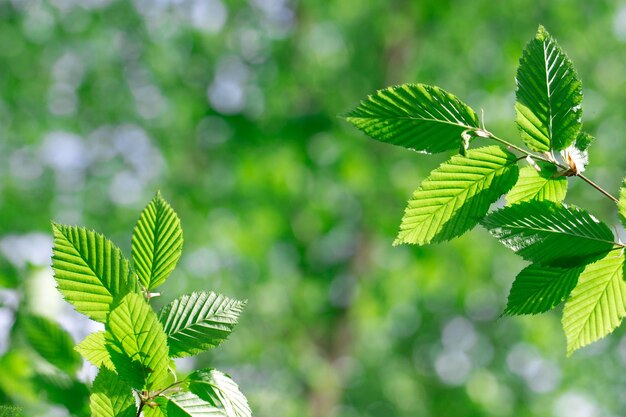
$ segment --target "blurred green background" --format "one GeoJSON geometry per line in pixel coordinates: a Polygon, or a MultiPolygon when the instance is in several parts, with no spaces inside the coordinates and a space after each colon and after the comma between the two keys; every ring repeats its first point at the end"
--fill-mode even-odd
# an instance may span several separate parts
{"type": "MultiPolygon", "coordinates": [[[[626,408],[626,337],[623,329],[567,359],[558,310],[538,317],[500,318],[511,282],[524,263],[478,228],[453,242],[425,247],[391,247],[407,198],[431,170],[448,155],[428,157],[372,141],[337,117],[374,90],[402,82],[437,84],[483,112],[488,130],[517,141],[513,107],[517,59],[540,23],[546,26],[573,60],[584,85],[584,127],[597,138],[590,151],[589,176],[616,194],[626,165],[626,2],[600,1],[335,0],[317,1],[261,0],[1,0],[0,5],[0,287],[0,403],[21,405],[26,416],[68,416],[64,403],[77,402],[87,394],[72,380],[61,382],[25,341],[15,311],[43,314],[60,322],[79,341],[97,326],[74,313],[56,294],[50,268],[51,240],[50,220],[87,226],[107,235],[129,255],[131,230],[140,212],[159,188],[182,218],[185,241],[182,262],[162,290],[161,305],[183,293],[204,288],[249,301],[241,321],[229,341],[206,355],[177,364],[180,371],[212,365],[231,374],[240,385],[257,417],[500,416],[608,417],[623,415],[626,408]]],[[[587,208],[621,232],[614,207],[590,189],[571,180],[568,200],[587,208]]],[[[86,366],[77,377],[82,382],[94,377],[94,370],[86,366]]],[[[77,405],[71,415],[84,415],[77,405]]]]}

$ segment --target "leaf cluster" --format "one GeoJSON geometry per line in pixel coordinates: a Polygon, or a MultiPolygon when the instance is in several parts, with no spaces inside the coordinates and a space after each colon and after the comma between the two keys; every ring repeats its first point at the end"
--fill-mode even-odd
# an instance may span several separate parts
{"type": "Polygon", "coordinates": [[[378,91],[363,100],[357,108],[345,115],[346,120],[375,139],[427,154],[454,151],[459,152],[430,173],[408,202],[395,244],[407,243],[421,245],[446,241],[463,234],[480,224],[501,242],[531,264],[519,273],[511,289],[504,315],[535,314],[547,311],[565,301],[562,323],[567,339],[568,354],[608,334],[618,326],[626,313],[626,284],[624,280],[624,245],[614,235],[610,227],[585,210],[565,203],[569,177],[581,179],[617,204],[622,224],[626,227],[626,182],[617,199],[582,174],[588,163],[587,150],[594,138],[582,129],[582,86],[571,61],[551,35],[540,25],[535,37],[527,45],[522,54],[516,76],[516,123],[524,146],[518,146],[495,135],[479,123],[476,112],[458,98],[438,87],[421,84],[405,84],[378,91]],[[493,145],[473,147],[476,139],[491,141],[493,145]],[[504,195],[507,199],[495,210],[489,211],[504,195]]]}
{"type": "Polygon", "coordinates": [[[72,339],[56,323],[41,317],[29,317],[24,320],[23,328],[31,344],[39,354],[61,370],[72,373],[81,365],[80,355],[99,368],[90,397],[90,408],[92,417],[137,416],[209,416],[246,417],[252,415],[246,399],[230,376],[214,369],[204,369],[194,372],[183,380],[177,380],[173,359],[191,356],[218,346],[230,335],[246,303],[207,291],[183,295],[156,312],[150,304],[151,299],[161,294],[154,292],[171,275],[182,253],[183,236],[180,220],[169,204],[158,193],[141,214],[132,235],[132,263],[124,257],[120,249],[104,236],[81,227],[53,224],[54,242],[52,265],[58,289],[66,300],[79,312],[105,325],[105,330],[90,334],[73,349],[72,339]]]}

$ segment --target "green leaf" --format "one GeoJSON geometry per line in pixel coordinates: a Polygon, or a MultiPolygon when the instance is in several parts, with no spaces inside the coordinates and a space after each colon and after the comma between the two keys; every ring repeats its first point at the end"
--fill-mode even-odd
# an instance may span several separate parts
{"type": "Polygon", "coordinates": [[[94,382],[92,392],[90,397],[91,417],[135,417],[137,413],[135,402],[132,392],[131,387],[124,382],[116,373],[105,368],[101,368],[94,382]]]}
{"type": "Polygon", "coordinates": [[[116,370],[111,360],[110,355],[106,347],[106,332],[100,331],[89,335],[80,343],[74,348],[81,355],[87,360],[97,367],[105,366],[111,370],[116,370]]]}
{"type": "Polygon", "coordinates": [[[168,343],[172,357],[182,357],[196,354],[218,345],[227,338],[235,326],[246,302],[233,299],[211,292],[195,292],[189,295],[185,295],[175,300],[161,310],[159,317],[168,338],[168,343]]]}
{"type": "Polygon", "coordinates": [[[620,195],[618,203],[618,209],[619,217],[623,226],[626,228],[626,177],[623,181],[622,186],[620,190],[620,195]]]}
{"type": "Polygon", "coordinates": [[[121,252],[116,246],[103,236],[82,228],[57,224],[53,224],[54,242],[52,265],[59,290],[70,303],[80,312],[97,321],[104,323],[113,302],[130,292],[137,291],[137,279],[132,273],[127,260],[122,256],[121,252]]]}
{"type": "Polygon", "coordinates": [[[575,147],[582,151],[583,151],[587,150],[590,145],[593,141],[594,137],[587,133],[583,131],[580,131],[576,139],[575,143],[575,147]]]}
{"type": "Polygon", "coordinates": [[[562,321],[567,340],[567,352],[570,356],[574,351],[605,336],[617,327],[626,313],[626,284],[623,278],[624,254],[617,255],[612,252],[600,260],[587,266],[578,279],[578,284],[574,289],[564,307],[562,321]]]}
{"type": "Polygon", "coordinates": [[[584,267],[569,268],[568,269],[531,264],[520,272],[513,284],[508,299],[508,303],[504,313],[506,315],[536,314],[545,312],[555,307],[565,300],[577,283],[578,278],[584,267]]]}
{"type": "Polygon", "coordinates": [[[26,338],[32,348],[43,358],[50,363],[69,374],[73,374],[83,365],[80,357],[74,350],[74,343],[70,335],[55,322],[45,317],[34,315],[26,315],[21,317],[20,324],[26,338]]]}
{"type": "Polygon", "coordinates": [[[367,98],[354,110],[346,115],[346,120],[375,139],[421,152],[436,153],[448,150],[457,150],[462,142],[462,133],[467,130],[476,130],[479,126],[478,119],[474,111],[456,97],[438,87],[421,84],[406,84],[380,90],[367,98]]]}
{"type": "Polygon", "coordinates": [[[507,195],[507,204],[512,205],[520,202],[532,200],[540,200],[538,201],[548,200],[556,202],[561,202],[565,197],[567,190],[567,179],[563,176],[556,176],[557,172],[556,166],[546,163],[538,164],[542,171],[538,171],[533,167],[527,166],[520,169],[518,181],[507,195]]]}
{"type": "Polygon", "coordinates": [[[535,151],[545,152],[564,149],[575,140],[582,126],[581,119],[582,85],[569,58],[563,53],[557,43],[544,28],[540,26],[535,39],[530,41],[524,50],[517,72],[517,101],[515,105],[517,116],[517,122],[522,138],[529,148],[535,151]]]}
{"type": "Polygon", "coordinates": [[[152,405],[146,405],[142,410],[144,417],[168,417],[167,410],[167,406],[169,401],[167,398],[159,396],[159,397],[155,398],[152,405]]]}
{"type": "Polygon", "coordinates": [[[426,244],[448,240],[460,235],[474,227],[486,214],[491,204],[512,187],[518,176],[518,169],[515,155],[498,146],[490,146],[467,151],[467,156],[456,155],[433,171],[414,193],[406,209],[395,244],[406,243],[426,244]]]}
{"type": "Polygon", "coordinates": [[[89,414],[89,390],[85,384],[72,377],[60,371],[55,371],[51,373],[38,373],[33,376],[32,381],[40,397],[45,398],[48,402],[64,406],[73,416],[84,416],[89,414]]]}
{"type": "Polygon", "coordinates": [[[107,346],[117,373],[128,381],[134,388],[151,390],[157,388],[162,388],[168,377],[169,353],[165,333],[154,312],[141,295],[137,294],[128,294],[122,300],[110,313],[107,325],[110,334],[107,334],[107,346]]]}
{"type": "Polygon", "coordinates": [[[200,398],[196,395],[190,392],[179,392],[168,396],[169,401],[167,404],[167,417],[223,417],[224,413],[207,401],[200,398]]]}
{"type": "Polygon", "coordinates": [[[527,260],[544,265],[557,266],[569,268],[586,264],[603,256],[614,247],[614,237],[609,227],[582,209],[572,206],[568,206],[548,201],[531,201],[518,204],[495,211],[484,219],[481,224],[505,245],[527,260]]]}
{"type": "Polygon", "coordinates": [[[242,394],[237,385],[228,375],[214,369],[206,369],[193,372],[188,378],[190,382],[189,387],[190,391],[219,408],[222,409],[227,417],[251,417],[251,410],[248,404],[246,397],[242,394]]]}
{"type": "Polygon", "coordinates": [[[162,197],[158,192],[154,198],[143,211],[135,227],[132,239],[132,254],[135,270],[142,285],[150,291],[163,283],[175,267],[181,255],[183,240],[180,220],[168,203],[162,197]]]}

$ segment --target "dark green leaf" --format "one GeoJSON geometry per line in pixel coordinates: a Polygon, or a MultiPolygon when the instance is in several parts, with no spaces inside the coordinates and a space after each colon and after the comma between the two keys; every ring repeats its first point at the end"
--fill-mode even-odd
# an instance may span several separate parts
{"type": "Polygon", "coordinates": [[[577,283],[578,277],[581,273],[584,267],[569,268],[568,269],[532,264],[521,271],[516,278],[509,293],[508,302],[504,315],[538,314],[550,310],[565,300],[577,283]]]}
{"type": "Polygon", "coordinates": [[[539,27],[536,38],[530,41],[524,50],[517,73],[517,102],[515,106],[518,126],[523,140],[531,150],[546,152],[565,149],[575,140],[582,126],[581,120],[582,85],[569,58],[563,53],[557,43],[543,27],[539,27]]]}
{"type": "Polygon", "coordinates": [[[457,150],[462,142],[462,133],[467,130],[473,130],[479,127],[478,119],[474,111],[456,97],[438,87],[421,84],[406,84],[377,91],[365,100],[354,110],[346,115],[346,120],[375,139],[421,152],[436,153],[448,150],[457,150]]]}
{"type": "Polygon", "coordinates": [[[530,201],[503,208],[487,216],[482,223],[489,231],[505,245],[527,260],[545,265],[564,267],[566,268],[583,265],[602,257],[614,247],[614,237],[609,227],[585,211],[573,206],[569,207],[549,201],[530,201]]]}

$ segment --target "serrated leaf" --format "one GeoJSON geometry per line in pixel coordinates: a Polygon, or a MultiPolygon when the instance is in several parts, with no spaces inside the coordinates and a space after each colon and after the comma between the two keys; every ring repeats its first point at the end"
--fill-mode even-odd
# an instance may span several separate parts
{"type": "Polygon", "coordinates": [[[583,131],[580,131],[576,139],[575,143],[575,147],[582,151],[586,151],[590,145],[594,140],[594,137],[587,133],[583,131]]]}
{"type": "Polygon", "coordinates": [[[421,84],[404,84],[377,91],[366,99],[354,110],[346,115],[346,120],[367,134],[377,140],[425,153],[436,153],[448,150],[457,150],[462,142],[462,133],[467,130],[473,130],[479,127],[478,118],[473,110],[453,95],[438,87],[421,84]]]}
{"type": "Polygon", "coordinates": [[[507,195],[507,204],[512,205],[523,201],[536,200],[540,201],[547,200],[557,202],[561,202],[565,197],[567,190],[567,179],[563,176],[556,176],[557,172],[556,166],[545,163],[538,164],[542,171],[538,171],[533,167],[527,166],[520,169],[518,181],[507,195]]]}
{"type": "Polygon", "coordinates": [[[154,312],[140,294],[128,294],[122,300],[110,313],[107,324],[107,348],[110,354],[117,373],[135,388],[151,390],[157,388],[162,388],[168,377],[169,353],[165,333],[154,312]]]}
{"type": "Polygon", "coordinates": [[[433,171],[414,193],[406,209],[395,244],[406,243],[414,243],[420,245],[448,240],[460,235],[474,227],[486,214],[491,204],[512,187],[518,176],[518,169],[515,155],[498,146],[492,146],[469,150],[466,156],[456,155],[433,171]]]}
{"type": "Polygon", "coordinates": [[[94,382],[92,392],[90,397],[91,417],[136,417],[137,411],[134,398],[130,386],[125,383],[116,373],[105,368],[101,368],[94,382]]]}
{"type": "Polygon", "coordinates": [[[626,177],[623,181],[620,191],[620,195],[618,203],[618,210],[619,216],[622,224],[626,229],[626,177]]]}
{"type": "Polygon", "coordinates": [[[218,345],[231,333],[246,303],[211,292],[195,292],[189,295],[185,295],[175,300],[163,308],[159,314],[159,318],[167,335],[167,340],[172,357],[182,357],[196,354],[218,345]]]}
{"type": "Polygon", "coordinates": [[[569,58],[564,54],[556,42],[544,28],[540,26],[536,38],[530,41],[524,51],[517,72],[516,110],[518,127],[524,141],[531,150],[544,152],[565,149],[575,140],[582,126],[581,120],[582,85],[569,58]]]}
{"type": "Polygon", "coordinates": [[[570,356],[574,351],[595,341],[605,336],[617,327],[626,313],[626,284],[623,278],[624,254],[616,255],[613,251],[600,260],[587,266],[578,279],[578,284],[572,292],[564,307],[562,321],[564,330],[567,337],[567,352],[570,356]]]}
{"type": "Polygon", "coordinates": [[[78,227],[57,224],[53,224],[54,242],[52,265],[59,290],[67,301],[74,305],[76,310],[97,321],[104,323],[114,301],[131,292],[137,291],[137,279],[132,273],[128,262],[123,256],[120,250],[110,241],[100,234],[78,227]]]}
{"type": "Polygon", "coordinates": [[[224,417],[224,413],[210,403],[198,397],[197,395],[190,392],[179,392],[172,395],[168,395],[167,412],[167,417],[224,417]]]}
{"type": "Polygon", "coordinates": [[[531,264],[520,272],[516,278],[509,293],[508,302],[504,314],[509,315],[537,314],[545,312],[555,307],[565,300],[577,283],[578,278],[584,267],[568,268],[568,269],[531,264]]]}
{"type": "Polygon", "coordinates": [[[227,417],[251,417],[251,411],[246,398],[241,392],[235,382],[227,375],[214,369],[203,369],[192,373],[188,378],[189,382],[189,390],[218,408],[222,409],[227,417]]]}
{"type": "Polygon", "coordinates": [[[492,213],[480,223],[506,246],[525,259],[535,263],[566,268],[583,265],[602,257],[614,247],[614,237],[609,227],[582,209],[572,206],[568,206],[548,201],[530,201],[503,208],[492,213]]]}
{"type": "Polygon", "coordinates": [[[144,209],[135,227],[132,239],[132,254],[135,270],[142,285],[150,291],[162,284],[174,269],[181,255],[183,240],[180,220],[169,204],[162,197],[158,192],[153,200],[144,209]]]}
{"type": "Polygon", "coordinates": [[[106,332],[100,331],[88,335],[82,342],[77,345],[74,349],[87,360],[97,367],[105,366],[110,370],[115,370],[113,363],[111,361],[110,355],[106,347],[106,332]]]}
{"type": "Polygon", "coordinates": [[[81,367],[82,363],[80,356],[74,350],[74,342],[70,335],[55,322],[45,317],[34,315],[25,315],[20,318],[21,327],[27,340],[32,348],[43,358],[50,363],[69,374],[73,374],[81,367]]]}

